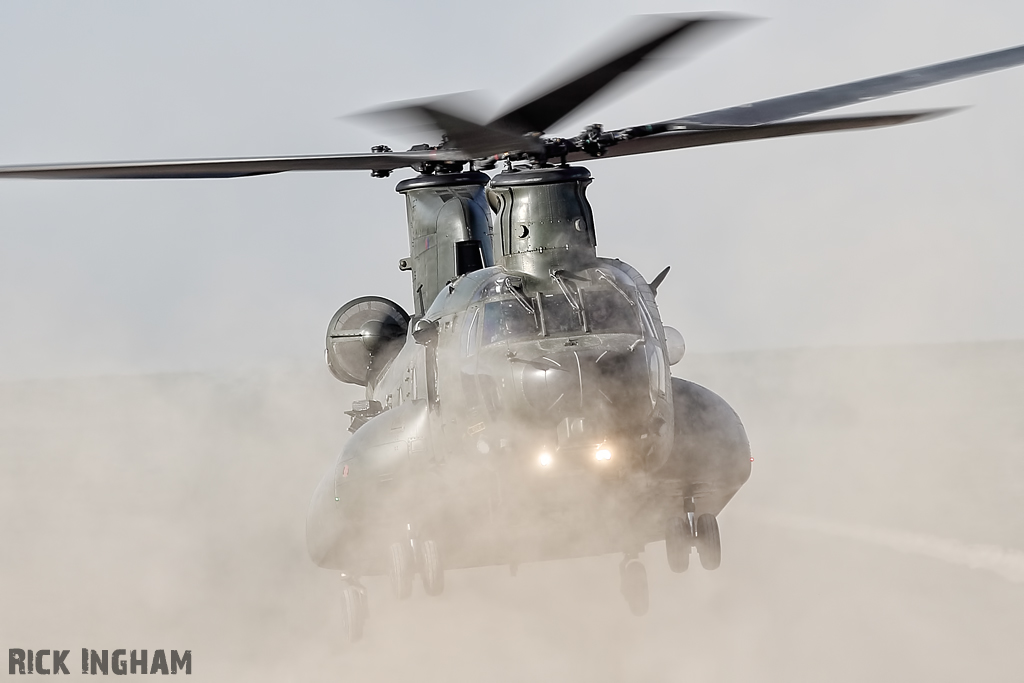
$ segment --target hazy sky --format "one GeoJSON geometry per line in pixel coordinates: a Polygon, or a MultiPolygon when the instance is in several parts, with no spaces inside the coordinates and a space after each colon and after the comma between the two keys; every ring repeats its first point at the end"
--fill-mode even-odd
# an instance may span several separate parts
{"type": "MultiPolygon", "coordinates": [[[[214,156],[356,152],[384,142],[396,148],[416,142],[336,118],[380,103],[484,87],[506,102],[637,12],[728,10],[769,18],[624,96],[583,112],[554,133],[572,134],[591,121],[617,127],[683,115],[1024,43],[1024,4],[1007,1],[722,2],[384,2],[57,2],[8,0],[0,5],[0,164],[214,156]]],[[[1021,68],[866,105],[864,111],[972,104],[970,109],[942,120],[892,129],[766,141],[591,163],[600,253],[625,259],[650,277],[667,264],[674,268],[660,295],[664,319],[682,331],[691,350],[1024,338],[1024,230],[1024,72],[1021,68]]],[[[395,266],[407,252],[403,201],[392,188],[408,171],[380,181],[361,171],[193,181],[0,181],[0,378],[244,367],[320,358],[327,321],[339,305],[356,296],[379,294],[409,305],[409,277],[395,266]]]]}

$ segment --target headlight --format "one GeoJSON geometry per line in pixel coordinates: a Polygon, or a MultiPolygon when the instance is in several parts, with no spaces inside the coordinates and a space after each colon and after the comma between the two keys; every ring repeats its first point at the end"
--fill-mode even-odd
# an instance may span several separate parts
{"type": "Polygon", "coordinates": [[[553,463],[553,459],[550,453],[546,452],[542,452],[538,459],[539,464],[543,467],[549,467],[553,463]]]}
{"type": "Polygon", "coordinates": [[[596,451],[595,457],[597,461],[606,461],[610,460],[611,456],[611,451],[606,448],[602,447],[596,451]]]}

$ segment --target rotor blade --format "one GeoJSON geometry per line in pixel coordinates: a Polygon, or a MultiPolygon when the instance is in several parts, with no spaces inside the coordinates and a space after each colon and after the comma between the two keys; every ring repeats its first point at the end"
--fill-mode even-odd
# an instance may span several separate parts
{"type": "Polygon", "coordinates": [[[602,57],[601,61],[568,80],[497,118],[488,125],[514,133],[543,133],[599,92],[642,64],[656,52],[673,43],[684,40],[691,43],[697,37],[707,34],[709,28],[737,22],[740,18],[727,15],[666,15],[647,16],[650,25],[641,36],[630,41],[610,57],[602,57]]]}
{"type": "MultiPolygon", "coordinates": [[[[668,132],[624,141],[608,148],[601,158],[622,156],[751,140],[806,134],[889,126],[930,119],[951,113],[957,109],[940,109],[914,112],[860,115],[809,119],[773,123],[757,126],[668,132]]],[[[565,160],[573,162],[595,159],[582,150],[568,154],[565,160]]]]}
{"type": "Polygon", "coordinates": [[[517,151],[532,152],[543,150],[543,144],[537,137],[510,134],[499,128],[478,124],[440,109],[425,106],[421,108],[425,114],[432,119],[449,138],[454,147],[464,151],[471,156],[477,158],[517,151]]]}
{"type": "Polygon", "coordinates": [[[15,166],[0,166],[0,178],[73,179],[170,179],[242,177],[296,171],[373,170],[388,171],[421,163],[464,162],[469,158],[459,150],[425,150],[423,151],[389,152],[363,154],[182,160],[15,166]]]}
{"type": "Polygon", "coordinates": [[[1002,50],[858,81],[688,116],[664,123],[722,126],[753,126],[789,119],[940,84],[1024,64],[1024,45],[1002,50]]]}
{"type": "Polygon", "coordinates": [[[359,114],[358,118],[369,119],[373,118],[412,121],[428,121],[431,127],[447,136],[450,146],[466,153],[469,157],[480,158],[512,152],[538,152],[543,150],[543,143],[535,136],[526,136],[512,133],[470,120],[461,110],[467,107],[459,107],[462,95],[445,97],[430,101],[418,101],[403,103],[359,114]]]}

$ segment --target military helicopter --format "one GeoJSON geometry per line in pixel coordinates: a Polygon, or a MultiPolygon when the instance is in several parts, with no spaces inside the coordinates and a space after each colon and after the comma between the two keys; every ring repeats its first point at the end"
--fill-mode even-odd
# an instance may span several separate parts
{"type": "Polygon", "coordinates": [[[441,142],[396,152],[382,145],[365,154],[130,162],[0,167],[0,177],[138,179],[241,177],[291,171],[368,170],[379,179],[406,167],[418,172],[395,187],[406,200],[410,252],[398,269],[411,272],[413,311],[381,297],[359,297],[339,309],[328,325],[325,360],[338,380],[367,388],[349,412],[352,435],[314,492],[307,519],[308,552],[318,565],[342,571],[345,638],[360,639],[368,613],[363,576],[386,574],[398,599],[409,598],[417,573],[428,596],[442,593],[447,569],[507,564],[513,574],[523,562],[620,553],[620,589],[633,615],[644,615],[650,606],[646,571],[639,557],[648,544],[664,540],[670,570],[685,572],[694,548],[703,568],[713,570],[722,562],[718,515],[751,475],[750,448],[742,423],[728,403],[708,389],[670,374],[686,350],[682,335],[662,321],[656,298],[670,269],[649,280],[624,261],[598,256],[594,216],[585,193],[593,178],[581,161],[766,138],[887,126],[925,120],[952,111],[945,109],[807,119],[807,115],[1023,64],[1022,46],[817,90],[611,131],[595,123],[573,138],[547,137],[545,133],[583,104],[670,47],[691,46],[741,19],[718,14],[647,16],[643,31],[616,50],[489,122],[478,122],[451,98],[391,106],[377,114],[416,117],[441,134],[441,142]],[[483,172],[504,165],[492,178],[483,172]]]}

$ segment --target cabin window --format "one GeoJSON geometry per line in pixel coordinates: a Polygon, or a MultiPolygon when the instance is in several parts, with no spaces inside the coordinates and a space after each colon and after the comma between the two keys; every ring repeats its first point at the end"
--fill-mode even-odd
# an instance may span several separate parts
{"type": "Polygon", "coordinates": [[[660,339],[655,326],[653,318],[643,301],[639,300],[639,305],[641,316],[645,329],[645,335],[656,341],[660,339]]]}
{"type": "Polygon", "coordinates": [[[462,349],[465,356],[471,355],[476,352],[477,344],[477,324],[479,316],[479,308],[474,307],[472,310],[467,312],[467,321],[463,327],[462,336],[462,349]]]}
{"type": "Polygon", "coordinates": [[[655,347],[654,351],[650,354],[649,366],[650,393],[652,406],[656,406],[658,398],[665,396],[667,388],[666,383],[666,369],[664,356],[660,347],[655,347]]]}
{"type": "Polygon", "coordinates": [[[479,405],[479,394],[476,381],[476,359],[475,355],[479,345],[480,307],[473,307],[467,311],[467,317],[462,332],[461,346],[462,350],[461,369],[461,380],[464,397],[469,408],[479,405]]]}

